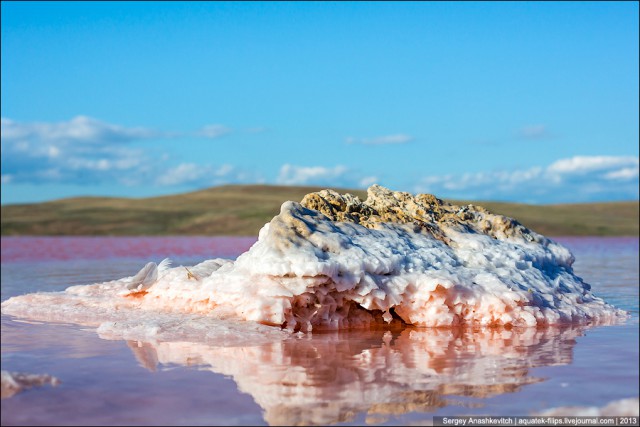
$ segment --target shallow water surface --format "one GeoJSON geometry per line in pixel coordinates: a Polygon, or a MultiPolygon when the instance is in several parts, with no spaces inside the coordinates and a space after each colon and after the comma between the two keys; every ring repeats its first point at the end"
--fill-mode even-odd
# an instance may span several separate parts
{"type": "MultiPolygon", "coordinates": [[[[300,334],[254,344],[231,339],[216,343],[181,341],[136,341],[75,325],[26,322],[2,315],[2,370],[52,374],[63,382],[56,387],[31,388],[2,401],[2,425],[105,425],[209,425],[376,424],[399,425],[430,423],[432,415],[527,415],[559,406],[605,406],[609,401],[638,396],[638,238],[556,238],[571,249],[576,258],[575,272],[593,286],[595,294],[632,313],[627,323],[614,326],[508,330],[492,329],[473,331],[426,329],[300,334]]],[[[233,258],[248,249],[255,238],[164,237],[160,238],[76,238],[2,237],[2,299],[35,291],[60,291],[71,285],[101,282],[135,274],[148,261],[171,257],[176,265],[190,265],[214,257],[233,258]]]]}

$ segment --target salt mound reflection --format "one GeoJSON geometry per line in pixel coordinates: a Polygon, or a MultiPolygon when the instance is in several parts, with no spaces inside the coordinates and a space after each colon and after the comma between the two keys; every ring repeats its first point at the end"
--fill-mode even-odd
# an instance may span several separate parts
{"type": "MultiPolygon", "coordinates": [[[[465,404],[456,400],[456,396],[483,398],[517,391],[523,386],[544,380],[531,374],[530,368],[571,364],[575,338],[583,334],[584,328],[575,326],[565,328],[481,329],[407,329],[392,331],[365,331],[291,336],[281,340],[255,345],[219,346],[198,342],[148,342],[129,340],[129,345],[138,361],[148,369],[154,371],[168,365],[191,366],[232,377],[242,392],[250,394],[264,410],[264,419],[271,425],[292,425],[329,424],[353,420],[356,414],[365,413],[369,421],[380,422],[391,416],[412,412],[432,412],[444,406],[465,404]]],[[[107,339],[122,339],[115,332],[102,332],[101,337],[107,339]]]]}

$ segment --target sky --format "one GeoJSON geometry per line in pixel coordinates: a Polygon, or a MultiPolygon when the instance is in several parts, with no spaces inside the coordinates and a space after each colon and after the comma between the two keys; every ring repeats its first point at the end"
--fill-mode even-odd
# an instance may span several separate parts
{"type": "Polygon", "coordinates": [[[218,185],[255,183],[360,188],[377,183],[398,191],[433,194],[448,199],[515,201],[535,204],[638,200],[639,152],[639,2],[277,2],[1,2],[1,204],[29,203],[76,196],[147,197],[193,191],[218,185]]]}

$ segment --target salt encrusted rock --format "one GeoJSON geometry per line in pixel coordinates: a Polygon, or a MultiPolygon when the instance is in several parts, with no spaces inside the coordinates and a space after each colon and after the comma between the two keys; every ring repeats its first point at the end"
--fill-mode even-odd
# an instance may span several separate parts
{"type": "Polygon", "coordinates": [[[624,318],[625,313],[591,294],[589,285],[572,273],[573,256],[566,248],[508,218],[472,205],[458,207],[426,194],[413,196],[374,185],[369,188],[367,201],[328,190],[307,194],[301,202],[283,202],[280,213],[261,229],[258,241],[235,261],[210,260],[188,269],[182,266],[167,269],[143,289],[128,290],[132,277],[91,286],[74,286],[58,294],[33,294],[12,298],[1,304],[4,313],[47,320],[63,313],[67,322],[76,317],[86,322],[92,313],[103,321],[112,321],[115,315],[162,312],[201,313],[218,318],[251,320],[292,330],[335,329],[395,324],[435,327],[467,325],[494,326],[539,326],[567,323],[605,323],[624,318]]]}
{"type": "Polygon", "coordinates": [[[374,228],[381,223],[414,224],[416,231],[423,229],[437,238],[446,242],[446,232],[442,229],[453,229],[458,231],[482,233],[495,238],[520,237],[529,241],[544,242],[544,237],[528,229],[512,218],[493,214],[482,207],[470,204],[462,207],[448,203],[430,194],[419,194],[415,196],[405,192],[395,192],[378,185],[373,185],[368,189],[366,202],[350,194],[341,195],[332,190],[323,190],[319,192],[307,194],[300,204],[307,208],[319,211],[334,221],[355,223],[368,228],[374,228]]]}

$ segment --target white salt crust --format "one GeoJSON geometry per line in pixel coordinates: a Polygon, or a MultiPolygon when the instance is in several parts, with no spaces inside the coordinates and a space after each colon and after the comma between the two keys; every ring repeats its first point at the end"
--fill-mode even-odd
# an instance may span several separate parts
{"type": "MultiPolygon", "coordinates": [[[[68,287],[64,292],[32,294],[14,297],[2,303],[2,313],[41,320],[59,320],[98,325],[102,321],[154,313],[200,314],[220,319],[253,321],[297,331],[366,327],[393,321],[422,327],[479,326],[540,326],[570,323],[608,323],[624,318],[625,314],[592,294],[589,286],[572,272],[573,255],[565,247],[529,230],[525,233],[504,233],[499,230],[486,234],[469,227],[440,225],[441,236],[407,224],[381,222],[367,228],[357,223],[333,221],[323,214],[294,202],[284,202],[279,215],[261,229],[258,241],[235,261],[215,259],[190,267],[168,267],[168,262],[147,264],[138,275],[100,284],[68,287]]],[[[478,218],[503,222],[506,218],[477,211],[478,218]]]]}

